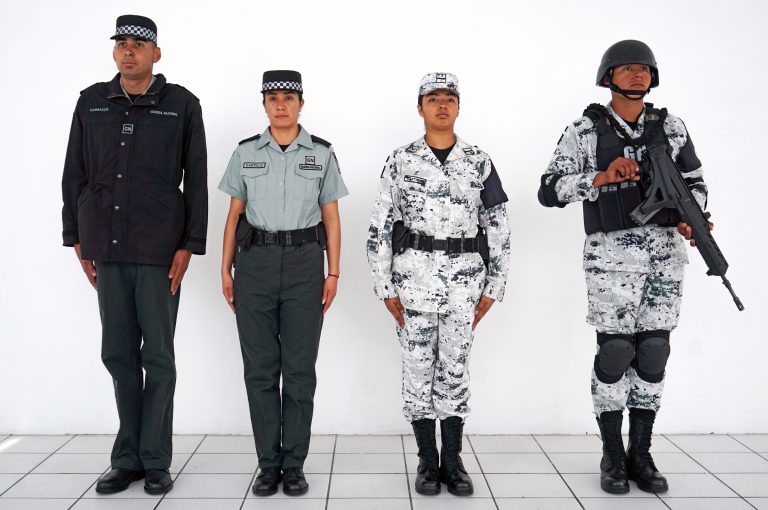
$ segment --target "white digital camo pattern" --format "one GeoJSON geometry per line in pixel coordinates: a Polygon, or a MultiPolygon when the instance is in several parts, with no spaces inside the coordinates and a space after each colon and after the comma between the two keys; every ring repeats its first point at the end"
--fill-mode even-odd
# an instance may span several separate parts
{"type": "Polygon", "coordinates": [[[473,336],[471,325],[474,318],[474,312],[444,314],[428,313],[406,310],[404,329],[398,328],[402,357],[402,392],[404,403],[403,412],[409,422],[420,419],[444,419],[451,416],[458,416],[463,419],[471,412],[468,403],[470,395],[468,366],[473,336]]]}
{"type": "Polygon", "coordinates": [[[481,294],[502,301],[510,252],[509,229],[505,204],[499,204],[489,209],[483,206],[480,196],[484,182],[491,173],[491,161],[487,154],[459,139],[442,166],[423,139],[399,148],[388,158],[380,180],[380,188],[372,213],[367,244],[368,261],[373,275],[375,293],[381,299],[399,296],[405,308],[418,311],[443,313],[473,311],[481,294]],[[476,237],[478,224],[485,229],[488,236],[490,259],[487,272],[479,253],[447,254],[441,251],[428,252],[406,249],[403,254],[392,256],[392,227],[400,219],[413,231],[440,239],[476,237]]]}
{"type": "MultiPolygon", "coordinates": [[[[661,267],[649,274],[602,270],[594,268],[588,269],[585,274],[588,294],[588,322],[595,326],[597,332],[632,335],[642,331],[665,330],[670,331],[676,327],[678,321],[683,281],[683,265],[661,267]]],[[[622,410],[625,405],[656,411],[660,405],[664,379],[656,384],[642,380],[631,367],[618,382],[611,384],[600,381],[592,369],[591,388],[595,412],[598,416],[605,411],[622,410]]]]}
{"type": "Polygon", "coordinates": [[[422,418],[443,419],[449,416],[467,417],[468,412],[469,386],[468,364],[473,335],[471,327],[475,308],[481,296],[486,295],[500,301],[503,297],[510,251],[510,234],[504,202],[486,210],[481,199],[483,183],[491,173],[492,165],[488,155],[459,139],[442,166],[423,139],[400,148],[389,157],[382,173],[379,193],[373,209],[367,244],[368,260],[373,276],[376,295],[382,299],[399,296],[405,309],[405,327],[399,333],[402,349],[404,414],[409,421],[422,418]],[[401,220],[413,231],[439,239],[476,237],[479,223],[488,236],[490,258],[487,270],[479,253],[446,254],[442,251],[427,252],[408,248],[401,254],[392,254],[392,230],[394,222],[401,220]]]}
{"type": "MultiPolygon", "coordinates": [[[[599,232],[586,236],[584,248],[584,269],[592,267],[608,270],[619,270],[633,272],[646,272],[658,264],[684,264],[688,262],[685,240],[677,233],[676,229],[649,225],[636,228],[605,233],[599,232]]],[[[597,199],[599,191],[591,185],[597,173],[596,149],[597,135],[594,125],[585,115],[566,128],[546,171],[547,174],[563,175],[555,185],[558,200],[565,203],[597,199]]],[[[674,161],[689,137],[682,121],[669,114],[664,123],[664,129],[671,148],[671,155],[674,161]]],[[[692,193],[702,209],[706,202],[706,186],[702,183],[692,188],[692,193]]],[[[639,118],[631,138],[640,138],[645,126],[645,112],[639,118]]],[[[609,104],[607,109],[627,131],[632,131],[624,120],[615,113],[609,104]]],[[[700,168],[681,175],[688,179],[703,176],[700,168]]],[[[641,147],[641,157],[646,149],[641,147]]]]}
{"type": "MultiPolygon", "coordinates": [[[[632,335],[641,331],[675,329],[679,316],[684,264],[688,263],[686,242],[676,229],[650,225],[606,233],[599,232],[586,236],[584,247],[584,264],[588,297],[587,322],[595,326],[597,332],[632,335]]],[[[565,203],[598,199],[599,191],[591,185],[597,173],[597,133],[592,120],[584,115],[567,127],[545,173],[563,175],[554,186],[559,200],[565,203]]],[[[625,405],[657,411],[659,407],[664,381],[652,383],[642,380],[631,367],[618,382],[611,384],[600,382],[593,369],[591,386],[595,413],[624,409],[625,405]]],[[[683,121],[669,114],[664,123],[664,130],[671,149],[671,155],[674,161],[689,138],[683,121]]],[[[608,104],[607,109],[633,138],[639,138],[645,129],[645,112],[641,113],[634,133],[608,104]]],[[[707,186],[701,181],[690,189],[701,207],[706,206],[707,186]]],[[[681,173],[685,179],[702,178],[702,169],[681,173]]],[[[640,151],[640,160],[644,156],[645,146],[640,151]]]]}

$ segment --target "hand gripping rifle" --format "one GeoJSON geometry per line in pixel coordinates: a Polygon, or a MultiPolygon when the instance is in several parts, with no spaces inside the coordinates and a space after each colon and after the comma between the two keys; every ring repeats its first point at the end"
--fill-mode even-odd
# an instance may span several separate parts
{"type": "Polygon", "coordinates": [[[680,173],[670,154],[670,147],[665,144],[649,144],[642,170],[643,177],[651,182],[647,187],[646,199],[630,213],[630,217],[639,225],[644,225],[659,211],[664,208],[676,209],[682,221],[691,227],[696,246],[708,268],[707,275],[720,276],[725,286],[731,295],[739,311],[744,310],[744,306],[734,292],[729,281],[725,276],[728,265],[708,227],[710,214],[702,211],[680,173]]]}

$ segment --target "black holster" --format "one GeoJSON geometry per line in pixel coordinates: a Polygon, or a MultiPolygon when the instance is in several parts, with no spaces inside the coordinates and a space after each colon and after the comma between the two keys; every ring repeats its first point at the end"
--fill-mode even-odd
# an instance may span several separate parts
{"type": "Polygon", "coordinates": [[[409,227],[405,227],[403,220],[399,220],[393,224],[392,239],[392,246],[393,254],[402,254],[405,250],[410,231],[409,227]]]}

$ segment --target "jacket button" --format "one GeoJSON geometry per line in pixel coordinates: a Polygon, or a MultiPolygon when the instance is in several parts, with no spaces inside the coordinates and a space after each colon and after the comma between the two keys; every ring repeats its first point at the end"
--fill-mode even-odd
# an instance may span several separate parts
{"type": "Polygon", "coordinates": [[[125,146],[125,142],[120,142],[121,147],[122,146],[125,146]]]}
{"type": "Polygon", "coordinates": [[[112,243],[114,245],[115,245],[119,242],[117,240],[113,240],[112,243]]]}
{"type": "Polygon", "coordinates": [[[123,177],[122,174],[117,174],[117,178],[119,178],[119,179],[123,177]]]}
{"type": "Polygon", "coordinates": [[[157,101],[151,101],[151,103],[153,106],[156,102],[157,101]]]}
{"type": "Polygon", "coordinates": [[[119,205],[115,205],[114,208],[115,210],[119,210],[120,208],[120,206],[119,205]]]}

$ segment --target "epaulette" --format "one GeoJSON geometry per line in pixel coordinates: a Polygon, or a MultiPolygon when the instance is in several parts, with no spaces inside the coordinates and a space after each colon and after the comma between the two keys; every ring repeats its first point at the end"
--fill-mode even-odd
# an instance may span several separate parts
{"type": "Polygon", "coordinates": [[[193,97],[199,102],[199,98],[193,93],[187,89],[185,87],[178,84],[172,84],[182,89],[188,93],[193,97]]]}
{"type": "Polygon", "coordinates": [[[313,143],[318,143],[324,146],[329,148],[331,147],[331,143],[321,138],[314,135],[311,135],[311,139],[313,143]]]}
{"type": "Polygon", "coordinates": [[[241,145],[248,142],[252,141],[257,140],[260,138],[261,134],[256,134],[258,135],[255,135],[246,139],[240,141],[238,145],[241,145]]]}

